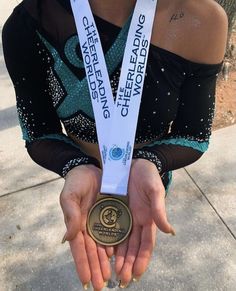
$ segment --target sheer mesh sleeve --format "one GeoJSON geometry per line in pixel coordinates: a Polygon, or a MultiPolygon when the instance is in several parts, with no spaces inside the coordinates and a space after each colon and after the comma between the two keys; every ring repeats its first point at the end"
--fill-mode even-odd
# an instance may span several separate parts
{"type": "Polygon", "coordinates": [[[150,145],[138,150],[134,151],[133,158],[142,158],[147,159],[155,163],[160,173],[162,173],[180,168],[188,165],[194,162],[201,157],[204,152],[208,149],[209,141],[214,113],[216,80],[219,72],[221,68],[221,64],[212,65],[208,65],[192,63],[191,68],[182,86],[180,94],[180,103],[177,115],[170,128],[169,133],[160,140],[154,142],[150,145]]]}
{"type": "Polygon", "coordinates": [[[93,164],[99,167],[99,163],[96,159],[86,155],[66,136],[62,132],[61,125],[48,92],[45,88],[46,72],[43,64],[42,64],[37,46],[40,41],[35,29],[31,23],[27,23],[28,19],[24,17],[22,10],[18,6],[5,24],[3,30],[2,36],[4,55],[7,68],[15,88],[17,108],[19,120],[26,145],[28,151],[33,160],[42,166],[57,173],[62,176],[65,176],[69,170],[75,166],[83,164],[93,164]]]}

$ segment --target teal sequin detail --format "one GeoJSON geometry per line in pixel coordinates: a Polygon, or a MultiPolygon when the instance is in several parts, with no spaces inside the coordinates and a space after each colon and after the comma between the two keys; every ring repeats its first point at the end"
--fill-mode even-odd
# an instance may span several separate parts
{"type": "Polygon", "coordinates": [[[190,147],[196,150],[203,152],[207,151],[209,144],[209,142],[202,142],[191,140],[190,140],[183,138],[174,138],[170,139],[167,139],[153,142],[152,144],[146,146],[150,146],[150,147],[154,145],[169,144],[178,145],[188,147],[190,147]]]}
{"type": "Polygon", "coordinates": [[[22,121],[20,117],[19,118],[19,123],[21,128],[22,134],[23,141],[24,140],[28,141],[32,140],[29,136],[28,132],[22,121]]]}
{"type": "Polygon", "coordinates": [[[65,98],[57,109],[57,113],[60,118],[65,118],[77,112],[79,109],[83,111],[92,118],[93,116],[93,111],[91,103],[88,97],[88,87],[86,79],[84,79],[81,81],[76,77],[62,60],[58,52],[44,37],[39,34],[39,36],[47,48],[50,52],[54,60],[54,70],[63,85],[65,89],[67,94],[65,98]]]}
{"type": "MultiPolygon", "coordinates": [[[[57,109],[57,113],[59,117],[63,119],[68,117],[74,114],[80,110],[87,114],[89,117],[94,119],[94,116],[86,77],[80,81],[71,71],[63,61],[60,56],[60,55],[56,49],[38,32],[39,37],[50,52],[54,60],[54,69],[57,75],[61,81],[67,93],[66,97],[57,109]]],[[[108,51],[105,56],[105,58],[109,75],[113,73],[121,61],[123,57],[125,46],[126,41],[130,23],[131,16],[120,32],[114,43],[108,51]]],[[[67,43],[65,47],[65,53],[68,58],[69,55],[69,61],[73,61],[73,65],[77,66],[82,65],[77,55],[75,56],[75,50],[73,49],[79,42],[78,36],[73,36],[67,43]],[[72,47],[72,51],[68,50],[72,47]],[[75,57],[77,59],[72,60],[75,57]]]]}
{"type": "Polygon", "coordinates": [[[76,49],[78,47],[79,43],[78,36],[76,35],[74,36],[72,36],[66,43],[64,51],[67,58],[71,64],[78,68],[84,68],[83,60],[80,59],[77,54],[76,49]]]}

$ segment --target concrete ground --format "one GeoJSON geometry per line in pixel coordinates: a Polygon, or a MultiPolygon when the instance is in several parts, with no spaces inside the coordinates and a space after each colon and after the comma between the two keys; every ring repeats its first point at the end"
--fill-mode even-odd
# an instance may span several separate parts
{"type": "MultiPolygon", "coordinates": [[[[174,182],[166,201],[169,219],[176,228],[177,236],[173,237],[158,233],[157,245],[150,266],[140,283],[130,285],[129,290],[157,291],[187,290],[212,291],[236,291],[236,150],[235,146],[236,138],[236,126],[232,126],[213,133],[210,149],[198,162],[184,169],[176,171],[174,175],[174,182]]],[[[65,231],[63,219],[58,200],[63,182],[58,176],[43,169],[36,165],[30,160],[25,151],[16,115],[13,89],[4,65],[2,50],[0,42],[0,291],[61,290],[66,291],[83,289],[77,277],[71,255],[67,244],[61,246],[60,242],[65,231]]],[[[8,0],[0,0],[0,28],[9,14],[18,1],[8,0]]]]}

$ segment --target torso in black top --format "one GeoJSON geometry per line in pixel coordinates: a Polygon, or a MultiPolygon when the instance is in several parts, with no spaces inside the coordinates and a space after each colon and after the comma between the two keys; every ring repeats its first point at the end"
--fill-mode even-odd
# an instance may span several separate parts
{"type": "MultiPolygon", "coordinates": [[[[61,133],[61,121],[68,134],[77,139],[93,143],[97,143],[95,123],[84,68],[69,1],[45,1],[45,6],[39,8],[36,0],[31,1],[23,1],[15,10],[5,25],[3,35],[4,54],[7,66],[15,87],[17,98],[17,106],[24,138],[27,142],[29,153],[35,161],[47,168],[63,175],[75,165],[86,163],[97,163],[93,158],[85,155],[71,139],[61,133]],[[57,152],[58,157],[52,156],[52,152],[57,152]]],[[[195,160],[207,149],[214,112],[214,101],[216,78],[222,64],[210,65],[195,63],[157,46],[151,45],[149,55],[136,135],[136,143],[149,143],[149,146],[135,152],[134,157],[141,157],[149,159],[158,165],[160,172],[165,172],[188,164],[195,160]]],[[[129,19],[122,29],[96,16],[96,22],[103,46],[113,92],[115,96],[118,84],[121,64],[129,25],[129,19]]]]}

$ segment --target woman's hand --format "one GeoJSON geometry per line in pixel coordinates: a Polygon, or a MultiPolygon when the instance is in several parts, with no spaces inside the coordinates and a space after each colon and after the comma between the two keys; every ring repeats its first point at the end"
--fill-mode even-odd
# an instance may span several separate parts
{"type": "Polygon", "coordinates": [[[111,274],[109,260],[105,248],[95,243],[87,233],[86,228],[86,222],[88,213],[91,207],[95,202],[100,189],[101,179],[101,170],[93,165],[82,165],[72,169],[66,176],[64,187],[60,196],[60,201],[64,216],[67,231],[63,240],[68,240],[70,244],[71,250],[79,277],[83,285],[86,286],[91,280],[95,290],[101,290],[104,286],[104,282],[110,278],[111,274]]]}
{"type": "Polygon", "coordinates": [[[121,281],[121,286],[126,286],[132,278],[137,279],[145,272],[151,257],[155,243],[156,235],[156,225],[162,232],[174,234],[174,229],[169,223],[167,219],[165,207],[165,190],[160,176],[154,164],[144,159],[138,159],[133,161],[130,175],[128,192],[129,200],[129,205],[133,218],[133,228],[131,234],[127,240],[116,248],[116,271],[121,281]]]}

